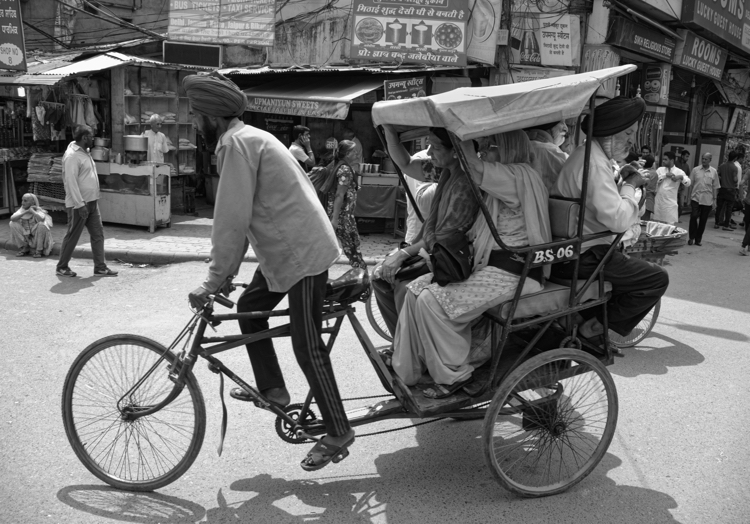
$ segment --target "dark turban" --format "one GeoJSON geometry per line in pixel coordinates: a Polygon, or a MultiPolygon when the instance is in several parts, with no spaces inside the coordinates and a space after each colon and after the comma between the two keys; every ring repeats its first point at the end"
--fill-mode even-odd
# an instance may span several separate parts
{"type": "MultiPolygon", "coordinates": [[[[614,135],[626,129],[636,122],[640,121],[646,109],[646,104],[642,98],[633,98],[617,97],[602,104],[595,108],[593,130],[593,137],[604,137],[614,135]]],[[[588,130],[589,116],[587,115],[582,122],[582,129],[585,134],[588,130]]]]}
{"type": "Polygon", "coordinates": [[[186,91],[186,95],[189,99],[193,110],[204,115],[224,117],[237,117],[242,115],[246,109],[247,101],[246,96],[235,83],[218,73],[214,72],[209,75],[189,75],[182,80],[182,87],[186,91]]]}

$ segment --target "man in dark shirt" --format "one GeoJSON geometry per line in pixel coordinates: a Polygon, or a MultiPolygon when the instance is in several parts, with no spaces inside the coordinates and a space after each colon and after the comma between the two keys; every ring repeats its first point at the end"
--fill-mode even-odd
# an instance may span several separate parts
{"type": "Polygon", "coordinates": [[[717,198],[717,208],[714,229],[721,227],[725,230],[730,231],[733,229],[730,225],[730,221],[735,201],[735,193],[738,183],[737,177],[738,171],[735,162],[738,156],[735,151],[731,151],[728,156],[728,161],[718,167],[718,171],[720,186],[717,198]]]}
{"type": "MultiPolygon", "coordinates": [[[[693,167],[690,162],[690,151],[684,149],[680,152],[680,156],[675,161],[675,167],[679,168],[688,176],[691,172],[693,167]]],[[[680,211],[683,207],[683,202],[685,199],[685,187],[681,184],[678,189],[678,194],[677,198],[678,206],[678,222],[680,222],[679,217],[680,211]]]]}

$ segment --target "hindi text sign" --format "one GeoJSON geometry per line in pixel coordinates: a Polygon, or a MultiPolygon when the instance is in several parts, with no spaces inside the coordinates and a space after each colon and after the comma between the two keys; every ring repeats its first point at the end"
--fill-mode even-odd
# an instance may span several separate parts
{"type": "Polygon", "coordinates": [[[408,78],[392,80],[384,80],[385,100],[391,100],[405,99],[426,96],[426,79],[423,77],[408,78]]]}
{"type": "Polygon", "coordinates": [[[0,69],[7,69],[23,71],[27,71],[27,67],[25,53],[24,34],[19,0],[2,0],[0,3],[0,69]]]}
{"type": "Polygon", "coordinates": [[[352,14],[351,59],[372,61],[390,61],[462,66],[467,65],[466,50],[466,33],[469,17],[468,0],[352,0],[352,14]]]}
{"type": "Polygon", "coordinates": [[[170,0],[168,35],[169,40],[222,44],[238,44],[252,46],[273,46],[275,32],[275,0],[170,0]]]}

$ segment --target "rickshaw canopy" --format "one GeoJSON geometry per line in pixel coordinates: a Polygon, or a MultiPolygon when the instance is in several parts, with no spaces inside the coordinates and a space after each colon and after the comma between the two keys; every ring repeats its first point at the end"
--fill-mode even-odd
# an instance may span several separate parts
{"type": "Polygon", "coordinates": [[[583,111],[592,96],[604,81],[636,71],[636,65],[625,65],[584,73],[527,82],[495,86],[458,89],[432,96],[402,100],[377,102],[372,108],[372,118],[375,125],[390,124],[400,126],[423,127],[442,127],[455,134],[459,139],[464,140],[520,129],[576,117],[583,111]]]}

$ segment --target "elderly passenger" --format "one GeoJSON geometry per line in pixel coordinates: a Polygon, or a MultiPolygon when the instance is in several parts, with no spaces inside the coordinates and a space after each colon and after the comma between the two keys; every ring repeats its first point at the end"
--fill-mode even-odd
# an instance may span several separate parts
{"type": "Polygon", "coordinates": [[[568,156],[560,147],[564,143],[567,136],[568,129],[565,121],[558,121],[525,130],[531,141],[531,166],[541,177],[548,191],[553,187],[568,156]]]}
{"type": "MultiPolygon", "coordinates": [[[[400,308],[405,296],[407,280],[398,280],[396,275],[405,261],[423,250],[430,253],[436,241],[447,239],[456,232],[466,233],[473,225],[479,209],[479,205],[472,192],[469,179],[463,172],[447,131],[442,128],[431,128],[428,136],[429,144],[428,153],[438,171],[442,169],[428,217],[423,225],[422,230],[413,244],[390,254],[374,272],[373,288],[378,306],[385,322],[391,334],[395,333],[400,308]]],[[[411,157],[401,143],[395,130],[389,126],[384,126],[389,155],[404,173],[419,180],[423,180],[422,159],[411,157]]]]}
{"type": "MultiPolygon", "coordinates": [[[[635,133],[646,108],[645,102],[640,98],[629,99],[617,97],[604,103],[595,110],[589,169],[584,226],[584,235],[607,231],[624,232],[638,220],[639,204],[635,190],[646,182],[642,174],[635,169],[629,173],[619,188],[614,179],[613,161],[624,161],[635,140],[635,133]]],[[[616,250],[603,267],[604,278],[613,285],[612,297],[607,304],[608,326],[624,337],[641,321],[666,291],[669,283],[668,273],[660,267],[639,259],[629,258],[616,250]]],[[[586,146],[579,146],[568,159],[551,194],[571,198],[580,198],[586,146]]],[[[578,277],[589,278],[606,254],[614,237],[605,237],[586,242],[582,245],[578,277]]],[[[579,328],[580,335],[598,344],[604,331],[601,308],[591,308],[583,311],[577,322],[585,320],[579,328]]],[[[574,262],[553,265],[553,276],[567,279],[572,278],[574,262]]],[[[582,130],[588,131],[589,116],[582,121],[582,130]]]]}
{"type": "MultiPolygon", "coordinates": [[[[415,385],[426,370],[436,384],[423,392],[429,398],[441,398],[451,395],[470,381],[473,370],[483,362],[471,353],[472,324],[485,311],[512,298],[519,283],[523,262],[514,259],[512,252],[501,249],[495,241],[484,215],[480,213],[468,234],[474,245],[475,255],[472,274],[466,281],[440,286],[432,281],[432,273],[422,276],[410,282],[394,338],[393,369],[406,385],[415,385]]],[[[542,244],[551,241],[548,212],[548,194],[539,175],[529,165],[529,140],[522,130],[497,135],[494,141],[497,163],[479,161],[469,141],[463,144],[476,183],[486,192],[485,201],[501,239],[507,246],[514,247],[542,244]]],[[[523,294],[536,292],[542,289],[542,269],[538,268],[531,271],[524,285],[523,294]]]]}
{"type": "Polygon", "coordinates": [[[20,257],[30,255],[36,258],[49,255],[54,244],[51,233],[52,220],[48,213],[40,206],[36,195],[28,193],[22,196],[22,205],[10,218],[10,229],[13,242],[21,248],[15,255],[20,257]]]}

